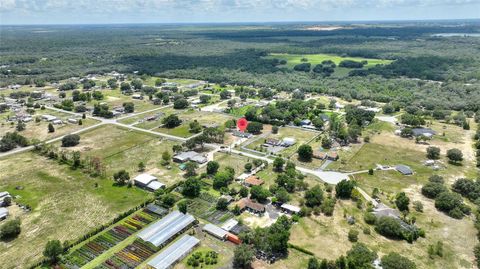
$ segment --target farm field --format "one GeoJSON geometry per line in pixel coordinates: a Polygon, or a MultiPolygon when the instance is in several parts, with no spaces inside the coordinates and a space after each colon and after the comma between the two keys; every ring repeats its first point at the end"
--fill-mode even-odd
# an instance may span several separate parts
{"type": "Polygon", "coordinates": [[[75,247],[65,259],[64,265],[68,268],[76,268],[84,266],[110,249],[134,234],[162,216],[156,214],[146,209],[140,209],[110,228],[84,242],[80,245],[75,247]]]}
{"type": "Polygon", "coordinates": [[[129,172],[132,179],[138,174],[138,163],[142,161],[145,165],[145,172],[157,176],[159,180],[168,186],[177,182],[182,179],[181,172],[177,165],[172,163],[170,168],[161,165],[161,156],[164,151],[168,151],[173,156],[172,146],[176,143],[169,140],[162,139],[156,136],[126,129],[112,125],[106,125],[81,134],[80,144],[75,147],[68,148],[71,150],[77,150],[86,156],[95,157],[100,157],[106,165],[106,173],[108,178],[121,168],[129,172]],[[111,143],[104,143],[104,141],[111,141],[111,143]]]}
{"type": "Polygon", "coordinates": [[[26,267],[42,259],[42,252],[47,241],[53,238],[62,241],[73,240],[110,221],[119,214],[146,201],[151,196],[142,190],[136,188],[118,187],[113,185],[113,180],[89,178],[79,170],[73,170],[34,153],[28,152],[9,157],[0,162],[0,189],[8,191],[16,197],[16,202],[31,206],[32,212],[24,212],[12,205],[13,216],[18,216],[22,222],[21,228],[22,232],[16,240],[9,242],[0,242],[0,258],[3,262],[4,268],[26,267]]]}

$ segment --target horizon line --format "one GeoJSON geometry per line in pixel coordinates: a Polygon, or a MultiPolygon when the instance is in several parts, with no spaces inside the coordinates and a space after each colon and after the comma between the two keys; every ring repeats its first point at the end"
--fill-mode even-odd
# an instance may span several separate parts
{"type": "Polygon", "coordinates": [[[478,18],[466,18],[444,19],[390,19],[368,20],[334,20],[316,21],[312,20],[300,21],[295,20],[261,21],[207,21],[203,22],[199,21],[195,22],[131,22],[91,23],[57,23],[27,24],[19,24],[15,23],[9,24],[4,24],[0,23],[0,27],[9,26],[97,26],[120,25],[228,25],[265,24],[291,24],[295,23],[304,24],[315,24],[319,23],[330,24],[344,24],[367,23],[378,23],[387,22],[391,23],[426,22],[448,22],[450,21],[455,22],[466,21],[471,22],[480,21],[480,17],[478,18]]]}

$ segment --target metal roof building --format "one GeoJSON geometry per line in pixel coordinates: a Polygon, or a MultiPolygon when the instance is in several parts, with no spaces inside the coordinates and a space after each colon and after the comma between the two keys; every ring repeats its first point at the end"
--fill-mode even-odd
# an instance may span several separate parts
{"type": "Polygon", "coordinates": [[[221,228],[227,231],[231,231],[234,227],[238,225],[238,221],[232,218],[233,219],[230,219],[223,224],[221,228]]]}
{"type": "Polygon", "coordinates": [[[134,181],[136,185],[144,187],[151,183],[151,182],[156,180],[158,179],[154,176],[149,174],[144,173],[139,175],[134,178],[134,181]]]}
{"type": "Polygon", "coordinates": [[[299,207],[292,205],[284,203],[284,204],[281,205],[281,208],[286,211],[290,213],[295,213],[295,214],[300,212],[302,210],[299,207]]]}
{"type": "Polygon", "coordinates": [[[139,233],[137,236],[145,241],[149,242],[158,247],[164,244],[177,234],[182,231],[193,223],[195,219],[192,215],[188,214],[184,214],[178,211],[174,211],[160,220],[154,223],[139,233]]]}
{"type": "Polygon", "coordinates": [[[6,217],[7,217],[9,213],[7,209],[2,207],[0,207],[0,220],[6,219],[6,217]]]}
{"type": "Polygon", "coordinates": [[[200,240],[192,236],[185,235],[164,250],[150,261],[148,263],[149,268],[162,269],[167,269],[172,267],[178,261],[187,255],[195,246],[199,244],[200,240]]]}
{"type": "Polygon", "coordinates": [[[208,223],[203,228],[204,231],[220,239],[225,239],[225,238],[227,235],[227,231],[215,225],[208,223]]]}
{"type": "Polygon", "coordinates": [[[398,171],[404,175],[411,175],[413,174],[413,170],[408,166],[404,165],[398,165],[395,167],[397,171],[398,171]]]}

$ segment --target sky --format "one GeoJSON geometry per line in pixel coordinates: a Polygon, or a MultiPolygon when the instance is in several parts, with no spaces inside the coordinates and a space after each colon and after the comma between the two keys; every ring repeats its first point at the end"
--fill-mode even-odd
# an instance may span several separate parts
{"type": "Polygon", "coordinates": [[[480,0],[0,0],[0,24],[98,24],[121,23],[172,23],[247,22],[319,21],[363,21],[396,20],[462,19],[480,19],[480,0]]]}

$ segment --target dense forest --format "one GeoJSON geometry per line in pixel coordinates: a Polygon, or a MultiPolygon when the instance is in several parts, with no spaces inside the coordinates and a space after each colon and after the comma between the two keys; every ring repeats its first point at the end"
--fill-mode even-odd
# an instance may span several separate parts
{"type": "Polygon", "coordinates": [[[276,88],[287,91],[298,89],[327,93],[349,99],[369,99],[386,102],[396,101],[400,103],[459,110],[478,110],[480,106],[480,38],[464,36],[438,37],[433,34],[446,33],[478,34],[480,30],[480,21],[413,23],[345,25],[343,29],[328,31],[306,30],[305,26],[295,24],[263,26],[218,25],[123,25],[83,26],[2,26],[0,49],[0,86],[16,83],[23,84],[38,81],[54,81],[87,74],[113,71],[126,72],[138,71],[142,74],[202,79],[214,82],[227,82],[233,84],[276,88]],[[270,53],[314,54],[325,53],[341,56],[387,59],[394,61],[390,64],[358,69],[353,68],[341,76],[326,76],[314,71],[310,72],[297,71],[280,64],[279,59],[265,58],[270,53]]]}

